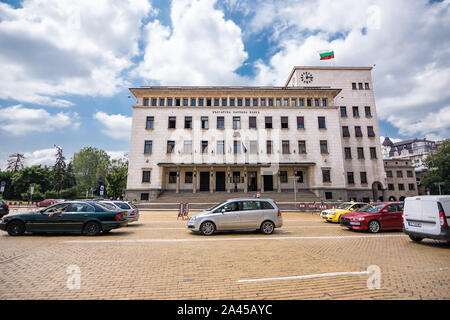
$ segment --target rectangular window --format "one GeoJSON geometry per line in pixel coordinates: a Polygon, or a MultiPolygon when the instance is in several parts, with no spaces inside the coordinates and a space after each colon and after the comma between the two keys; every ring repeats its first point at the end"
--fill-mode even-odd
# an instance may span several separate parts
{"type": "Polygon", "coordinates": [[[403,172],[401,171],[396,171],[397,178],[403,178],[403,172]]]}
{"type": "Polygon", "coordinates": [[[352,89],[355,90],[357,89],[357,87],[356,83],[352,83],[352,89]]]}
{"type": "Polygon", "coordinates": [[[328,169],[322,169],[322,175],[323,183],[330,183],[331,181],[331,177],[330,170],[328,169]]]}
{"type": "Polygon", "coordinates": [[[303,183],[304,182],[303,175],[303,171],[297,171],[295,175],[296,175],[297,179],[298,184],[299,183],[303,183]]]}
{"type": "Polygon", "coordinates": [[[253,140],[251,141],[250,142],[250,154],[257,154],[258,152],[258,142],[257,140],[253,140]]]}
{"type": "Polygon", "coordinates": [[[204,99],[203,98],[199,98],[198,101],[198,106],[202,106],[200,107],[204,106],[204,99]]]}
{"type": "Polygon", "coordinates": [[[185,172],[185,183],[188,184],[192,184],[193,180],[193,172],[185,172]]]}
{"type": "Polygon", "coordinates": [[[225,125],[224,121],[224,117],[222,116],[218,117],[217,118],[217,129],[224,129],[224,125],[225,125]]]}
{"type": "Polygon", "coordinates": [[[171,129],[176,128],[176,117],[169,117],[168,124],[168,128],[171,129]]]}
{"type": "Polygon", "coordinates": [[[291,107],[296,107],[297,106],[297,102],[296,98],[291,98],[291,107]]]}
{"type": "Polygon", "coordinates": [[[404,185],[405,184],[398,184],[398,188],[400,191],[404,191],[405,190],[404,185]]]}
{"type": "Polygon", "coordinates": [[[175,141],[167,141],[167,153],[170,154],[174,153],[175,141]]]}
{"type": "Polygon", "coordinates": [[[151,99],[152,105],[153,106],[157,106],[157,98],[153,98],[151,99]]]}
{"type": "Polygon", "coordinates": [[[209,124],[208,117],[206,116],[202,116],[201,119],[201,128],[203,129],[207,129],[209,128],[209,124]]]}
{"type": "Polygon", "coordinates": [[[241,144],[239,140],[234,140],[233,143],[233,152],[234,154],[238,154],[241,153],[241,144]]]}
{"type": "Polygon", "coordinates": [[[180,102],[181,104],[181,99],[180,98],[176,98],[175,101],[175,106],[180,106],[181,105],[180,102]]]}
{"type": "Polygon", "coordinates": [[[284,128],[285,129],[289,127],[288,124],[288,117],[281,117],[281,128],[284,128]]]}
{"type": "Polygon", "coordinates": [[[357,149],[358,159],[362,159],[366,158],[364,156],[364,149],[362,147],[358,147],[357,149]]]}
{"type": "Polygon", "coordinates": [[[388,190],[392,191],[396,188],[394,188],[394,184],[388,184],[388,190]]]}
{"type": "Polygon", "coordinates": [[[269,106],[273,106],[273,99],[271,98],[268,99],[268,104],[269,106]]]}
{"type": "Polygon", "coordinates": [[[303,98],[299,98],[299,106],[304,106],[304,99],[303,98]]]}
{"type": "Polygon", "coordinates": [[[185,98],[183,100],[183,106],[189,106],[189,99],[185,98]]]}
{"type": "Polygon", "coordinates": [[[365,172],[360,172],[360,176],[361,184],[367,184],[367,173],[365,172]]]}
{"type": "Polygon", "coordinates": [[[412,178],[413,176],[413,171],[409,170],[407,172],[407,177],[412,178]]]}
{"type": "Polygon", "coordinates": [[[243,104],[243,99],[242,98],[238,98],[237,100],[237,104],[238,106],[242,106],[243,104]]]}
{"type": "Polygon", "coordinates": [[[224,154],[225,152],[225,150],[224,141],[222,140],[218,141],[217,142],[217,154],[224,154]]]}
{"type": "Polygon", "coordinates": [[[322,99],[322,106],[325,107],[327,106],[327,99],[322,99]]]}
{"type": "Polygon", "coordinates": [[[285,98],[283,101],[283,106],[289,106],[289,99],[285,98]]]}
{"type": "Polygon", "coordinates": [[[143,171],[142,174],[142,183],[150,183],[150,181],[151,171],[143,171]]]}
{"type": "Polygon", "coordinates": [[[235,99],[234,98],[230,98],[230,106],[234,107],[235,105],[235,99]]]}
{"type": "Polygon", "coordinates": [[[202,154],[206,154],[208,151],[208,141],[201,141],[201,152],[202,154]]]}
{"type": "Polygon", "coordinates": [[[222,106],[227,106],[227,98],[222,98],[222,106]]]}
{"type": "Polygon", "coordinates": [[[362,90],[363,88],[363,83],[358,83],[358,89],[362,90]]]}
{"type": "Polygon", "coordinates": [[[408,184],[408,187],[410,191],[414,191],[415,189],[415,184],[408,184]]]}
{"type": "Polygon", "coordinates": [[[184,150],[183,150],[185,154],[192,154],[192,140],[187,140],[185,141],[184,142],[184,150]]]}
{"type": "Polygon", "coordinates": [[[177,181],[177,172],[169,172],[169,183],[172,184],[176,183],[177,181]]]}
{"type": "Polygon", "coordinates": [[[165,99],[164,98],[160,98],[159,105],[160,106],[165,106],[165,99]]]}
{"type": "Polygon", "coordinates": [[[146,118],[146,129],[153,129],[154,127],[154,118],[153,116],[149,116],[147,117],[146,118]]]}
{"type": "Polygon", "coordinates": [[[365,83],[365,89],[368,90],[370,89],[369,83],[365,83]]]}
{"type": "Polygon", "coordinates": [[[376,148],[374,147],[370,147],[370,153],[371,159],[376,159],[377,157],[376,152],[376,148]]]}
{"type": "Polygon", "coordinates": [[[282,143],[282,153],[285,154],[289,154],[290,152],[290,144],[288,140],[283,140],[282,143]]]}
{"type": "Polygon", "coordinates": [[[388,178],[392,178],[393,176],[392,171],[388,170],[387,172],[386,170],[386,175],[388,178]]]}
{"type": "Polygon", "coordinates": [[[240,172],[238,171],[233,171],[233,183],[240,183],[240,172]]]}
{"type": "Polygon", "coordinates": [[[209,98],[207,98],[206,101],[206,106],[212,106],[212,100],[209,98]]]}
{"type": "Polygon", "coordinates": [[[304,123],[304,117],[302,116],[298,116],[297,119],[297,129],[301,129],[305,128],[304,123]]]}
{"type": "Polygon", "coordinates": [[[319,107],[319,99],[314,99],[314,105],[315,107],[319,107]]]}
{"type": "Polygon", "coordinates": [[[247,98],[245,100],[245,106],[250,106],[250,100],[251,99],[247,98]]]}
{"type": "Polygon", "coordinates": [[[216,98],[214,100],[214,106],[219,106],[219,100],[220,99],[216,98]]]}
{"type": "Polygon", "coordinates": [[[288,182],[288,178],[287,171],[280,171],[280,183],[286,183],[288,182]]]}
{"type": "Polygon", "coordinates": [[[342,130],[343,137],[350,137],[350,133],[348,127],[349,126],[344,126],[343,125],[342,130]]]}
{"type": "Polygon", "coordinates": [[[168,98],[167,101],[167,105],[169,106],[173,106],[173,99],[172,98],[168,98]]]}
{"type": "Polygon", "coordinates": [[[255,129],[257,126],[256,117],[251,117],[253,116],[249,117],[249,128],[251,128],[255,129]]]}
{"type": "Polygon", "coordinates": [[[253,98],[253,106],[258,106],[258,98],[253,98]]]}
{"type": "Polygon", "coordinates": [[[266,148],[267,154],[272,154],[273,144],[272,140],[267,140],[266,143],[266,148]]]}
{"type": "Polygon", "coordinates": [[[192,117],[190,116],[186,116],[185,119],[185,129],[192,129],[192,117]]]}
{"type": "Polygon", "coordinates": [[[140,196],[140,200],[143,201],[148,201],[149,199],[149,193],[141,193],[140,196]]]}
{"type": "Polygon", "coordinates": [[[149,98],[143,98],[143,105],[145,106],[149,106],[149,98]]]}
{"type": "Polygon", "coordinates": [[[318,117],[318,125],[319,129],[325,129],[326,127],[325,117],[318,117]]]}
{"type": "Polygon", "coordinates": [[[191,98],[191,106],[196,106],[196,99],[195,98],[191,98]]]}
{"type": "Polygon", "coordinates": [[[306,142],[305,140],[301,140],[299,141],[298,142],[298,150],[299,148],[298,153],[300,154],[304,154],[308,153],[306,151],[306,142]]]}
{"type": "Polygon", "coordinates": [[[320,143],[320,150],[321,154],[328,154],[327,141],[325,140],[321,140],[320,143]]]}
{"type": "Polygon", "coordinates": [[[340,109],[340,113],[341,117],[347,117],[347,110],[345,106],[341,106],[340,109]]]}
{"type": "Polygon", "coordinates": [[[345,147],[344,150],[345,155],[345,159],[350,159],[352,158],[351,153],[351,148],[349,147],[345,147]]]}
{"type": "Polygon", "coordinates": [[[375,137],[375,133],[373,127],[374,126],[369,126],[368,125],[367,130],[368,137],[375,137]]]}
{"type": "Polygon", "coordinates": [[[265,98],[261,98],[260,101],[260,105],[264,107],[266,106],[266,99],[265,98]]]}
{"type": "Polygon", "coordinates": [[[353,117],[359,117],[359,110],[358,106],[354,106],[352,107],[353,113],[353,117]]]}
{"type": "Polygon", "coordinates": [[[233,129],[239,129],[241,128],[240,117],[233,117],[233,129]]]}
{"type": "Polygon", "coordinates": [[[152,141],[147,140],[145,141],[144,152],[146,154],[152,154],[152,141]]]}
{"type": "Polygon", "coordinates": [[[276,105],[277,107],[281,106],[281,99],[276,99],[276,105]]]}
{"type": "Polygon", "coordinates": [[[307,106],[310,107],[312,106],[312,100],[310,99],[305,100],[307,101],[307,106]]]}
{"type": "Polygon", "coordinates": [[[362,137],[362,131],[360,126],[355,126],[355,136],[358,137],[362,137]]]}
{"type": "Polygon", "coordinates": [[[365,115],[366,117],[370,117],[372,116],[371,113],[371,107],[369,106],[365,106],[365,115]]]}
{"type": "Polygon", "coordinates": [[[348,184],[354,184],[354,176],[353,172],[347,172],[347,180],[348,184]]]}
{"type": "Polygon", "coordinates": [[[272,117],[265,117],[265,127],[266,129],[270,128],[271,130],[272,126],[272,117]]]}

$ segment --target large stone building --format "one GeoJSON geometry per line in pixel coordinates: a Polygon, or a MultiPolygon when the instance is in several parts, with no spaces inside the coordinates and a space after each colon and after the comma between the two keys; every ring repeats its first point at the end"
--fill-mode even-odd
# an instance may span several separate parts
{"type": "Polygon", "coordinates": [[[218,86],[145,86],[129,89],[137,99],[133,110],[128,177],[126,195],[128,199],[146,201],[156,197],[163,191],[184,192],[291,192],[295,189],[311,191],[324,200],[365,200],[382,199],[387,193],[371,73],[371,67],[294,67],[285,85],[281,87],[218,86]]]}
{"type": "Polygon", "coordinates": [[[387,179],[386,181],[387,185],[387,191],[386,196],[388,201],[403,201],[406,197],[410,197],[418,195],[418,188],[416,178],[415,168],[413,164],[410,160],[400,159],[394,159],[384,159],[384,165],[386,173],[387,179]]]}

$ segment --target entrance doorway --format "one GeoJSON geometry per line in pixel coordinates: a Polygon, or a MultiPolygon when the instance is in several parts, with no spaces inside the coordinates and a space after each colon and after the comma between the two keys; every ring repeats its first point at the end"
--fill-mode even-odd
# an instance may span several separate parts
{"type": "Polygon", "coordinates": [[[209,172],[200,172],[200,191],[209,191],[210,185],[209,172]]]}
{"type": "Polygon", "coordinates": [[[226,188],[225,183],[225,172],[216,172],[216,191],[225,191],[226,188]]]}
{"type": "Polygon", "coordinates": [[[273,191],[273,175],[264,175],[263,177],[264,187],[264,191],[273,191]]]}
{"type": "Polygon", "coordinates": [[[257,172],[255,171],[249,171],[248,174],[248,191],[257,191],[257,172]]]}

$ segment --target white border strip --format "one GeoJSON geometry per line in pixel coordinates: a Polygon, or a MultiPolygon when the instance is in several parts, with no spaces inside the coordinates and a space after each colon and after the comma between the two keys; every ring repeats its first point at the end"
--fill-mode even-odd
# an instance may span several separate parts
{"type": "Polygon", "coordinates": [[[283,280],[304,279],[314,278],[325,277],[329,277],[345,275],[354,275],[369,274],[369,272],[367,271],[362,271],[360,272],[339,272],[331,273],[315,274],[296,276],[277,277],[271,278],[249,279],[237,280],[238,283],[255,282],[270,281],[279,280],[283,280]]]}

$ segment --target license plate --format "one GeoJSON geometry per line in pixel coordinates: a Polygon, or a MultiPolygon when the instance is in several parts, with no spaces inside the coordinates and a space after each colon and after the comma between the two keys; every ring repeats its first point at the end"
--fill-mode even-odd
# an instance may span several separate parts
{"type": "Polygon", "coordinates": [[[422,224],[421,223],[409,222],[408,221],[408,225],[412,227],[422,227],[422,224]]]}

